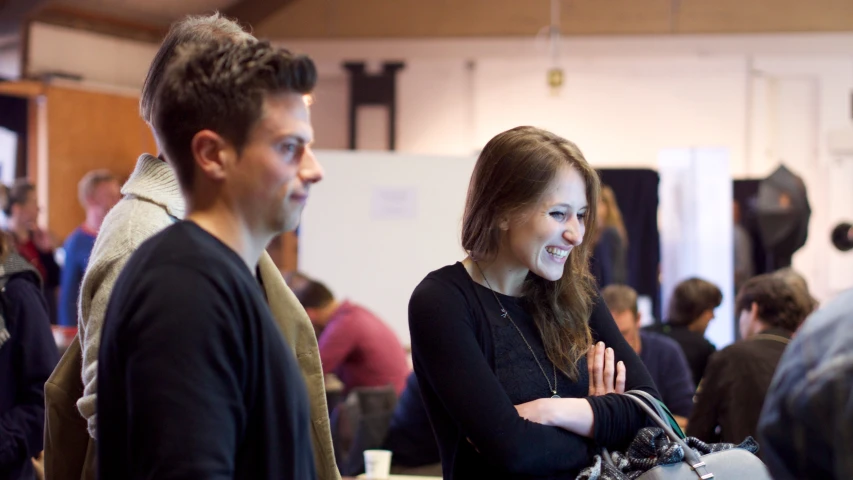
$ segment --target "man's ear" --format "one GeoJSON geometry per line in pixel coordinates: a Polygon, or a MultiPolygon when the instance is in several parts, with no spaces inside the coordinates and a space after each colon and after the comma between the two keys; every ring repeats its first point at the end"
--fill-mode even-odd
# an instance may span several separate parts
{"type": "Polygon", "coordinates": [[[216,180],[220,180],[225,177],[226,167],[230,154],[227,142],[218,134],[210,130],[203,130],[196,133],[193,137],[191,143],[191,149],[196,166],[209,178],[216,180]]]}

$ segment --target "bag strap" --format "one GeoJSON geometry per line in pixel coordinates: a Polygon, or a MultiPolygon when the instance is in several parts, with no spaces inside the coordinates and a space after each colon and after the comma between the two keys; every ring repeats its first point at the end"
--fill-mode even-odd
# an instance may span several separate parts
{"type": "Polygon", "coordinates": [[[673,431],[682,439],[686,438],[685,434],[669,409],[660,401],[645,391],[637,390],[632,390],[624,393],[630,396],[632,395],[640,397],[646,400],[647,403],[654,407],[659,417],[667,420],[673,431]]]}
{"type": "Polygon", "coordinates": [[[640,396],[635,396],[631,394],[624,395],[635,402],[665,433],[671,440],[681,446],[684,453],[684,460],[692,469],[701,480],[708,480],[714,478],[713,473],[708,472],[705,464],[701,459],[698,453],[687,445],[682,438],[677,435],[664,419],[659,416],[656,411],[644,402],[640,396]]]}

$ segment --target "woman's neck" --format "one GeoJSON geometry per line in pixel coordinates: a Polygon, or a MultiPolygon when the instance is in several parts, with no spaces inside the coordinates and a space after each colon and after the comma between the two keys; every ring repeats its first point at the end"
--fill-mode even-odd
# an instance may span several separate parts
{"type": "Polygon", "coordinates": [[[516,297],[521,296],[523,285],[529,271],[526,267],[499,254],[493,259],[489,261],[474,261],[471,257],[467,257],[462,263],[473,280],[479,284],[501,294],[516,297]]]}

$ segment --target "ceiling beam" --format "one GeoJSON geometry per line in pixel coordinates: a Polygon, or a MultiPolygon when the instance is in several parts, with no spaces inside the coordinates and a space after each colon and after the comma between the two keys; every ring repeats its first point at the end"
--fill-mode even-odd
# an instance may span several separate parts
{"type": "Polygon", "coordinates": [[[122,19],[90,11],[59,5],[50,5],[40,11],[32,17],[32,21],[87,31],[122,38],[152,43],[160,43],[169,28],[162,26],[122,19]]]}
{"type": "Polygon", "coordinates": [[[44,5],[49,0],[0,0],[0,36],[13,35],[18,36],[25,22],[28,17],[44,5]]]}
{"type": "MultiPolygon", "coordinates": [[[[253,23],[257,36],[269,38],[354,38],[535,36],[550,23],[549,0],[306,0],[291,0],[274,12],[253,23]]],[[[607,35],[729,33],[827,32],[853,31],[853,0],[561,0],[560,28],[564,35],[607,35]]]]}
{"type": "Polygon", "coordinates": [[[253,26],[263,21],[268,17],[275,12],[285,8],[296,0],[243,0],[224,10],[224,14],[228,17],[238,19],[242,24],[253,26]]]}

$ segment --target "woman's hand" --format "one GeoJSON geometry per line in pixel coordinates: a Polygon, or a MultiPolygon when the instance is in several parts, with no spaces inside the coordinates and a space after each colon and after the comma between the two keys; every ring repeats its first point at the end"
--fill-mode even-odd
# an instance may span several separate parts
{"type": "Polygon", "coordinates": [[[587,354],[587,360],[589,376],[589,396],[598,396],[613,393],[624,393],[625,389],[626,375],[626,370],[623,361],[615,363],[615,355],[612,348],[605,348],[604,342],[599,342],[595,345],[591,346],[587,354]]]}

